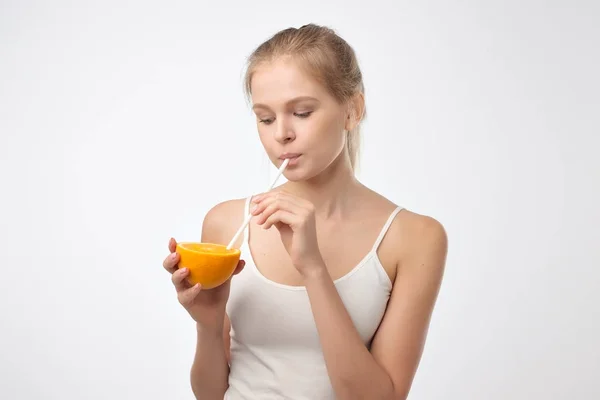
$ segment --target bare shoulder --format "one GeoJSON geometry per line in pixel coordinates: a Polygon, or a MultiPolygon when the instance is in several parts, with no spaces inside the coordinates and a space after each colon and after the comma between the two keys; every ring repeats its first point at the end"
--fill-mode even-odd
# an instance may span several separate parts
{"type": "Polygon", "coordinates": [[[213,206],[205,215],[202,226],[202,242],[208,242],[218,244],[227,244],[231,239],[243,221],[244,215],[244,210],[246,199],[234,199],[223,201],[213,206]]]}
{"type": "MultiPolygon", "coordinates": [[[[423,264],[426,257],[430,260],[427,264],[435,264],[437,268],[443,268],[448,246],[448,239],[446,230],[442,223],[432,216],[420,214],[402,206],[402,211],[398,213],[391,225],[388,236],[384,242],[384,255],[396,261],[397,266],[423,264]],[[434,257],[439,261],[433,261],[434,257]]],[[[379,194],[372,191],[370,196],[373,207],[386,213],[399,206],[390,200],[379,194]]]]}
{"type": "Polygon", "coordinates": [[[372,342],[371,353],[388,373],[401,398],[405,398],[410,389],[415,373],[420,362],[432,315],[443,278],[448,241],[445,229],[441,223],[431,216],[423,215],[405,209],[397,215],[393,225],[394,231],[390,238],[395,246],[388,247],[395,252],[397,263],[397,273],[384,317],[372,342]]]}
{"type": "Polygon", "coordinates": [[[445,265],[445,260],[448,249],[448,238],[446,230],[442,223],[432,216],[424,215],[405,209],[399,216],[396,226],[396,230],[401,238],[398,249],[399,251],[399,266],[405,266],[410,265],[421,266],[427,264],[428,268],[437,269],[443,269],[445,265]]]}
{"type": "Polygon", "coordinates": [[[440,221],[431,216],[420,214],[405,208],[402,213],[402,222],[401,226],[404,231],[409,234],[411,238],[416,239],[420,242],[421,241],[433,240],[435,242],[442,240],[447,241],[447,236],[445,228],[440,221]]]}

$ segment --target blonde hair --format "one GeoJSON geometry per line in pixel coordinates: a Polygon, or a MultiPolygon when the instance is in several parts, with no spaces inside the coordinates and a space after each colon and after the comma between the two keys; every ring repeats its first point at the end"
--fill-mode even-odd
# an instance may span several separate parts
{"type": "MultiPolygon", "coordinates": [[[[252,77],[257,67],[264,62],[269,62],[281,56],[291,56],[301,61],[308,70],[328,91],[340,104],[344,104],[358,93],[364,94],[364,85],[361,71],[353,48],[330,28],[313,24],[309,24],[298,28],[288,28],[278,32],[269,39],[257,47],[248,59],[244,83],[245,94],[249,100],[251,93],[251,83],[252,77]]],[[[358,162],[360,146],[360,120],[356,127],[347,133],[346,145],[350,159],[351,166],[355,171],[358,162]]],[[[365,117],[365,109],[360,117],[365,117]]]]}

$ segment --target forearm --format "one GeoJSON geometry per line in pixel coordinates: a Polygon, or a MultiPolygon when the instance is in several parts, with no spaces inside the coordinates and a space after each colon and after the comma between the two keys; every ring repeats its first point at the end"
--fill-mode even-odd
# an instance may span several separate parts
{"type": "Polygon", "coordinates": [[[338,399],[371,399],[376,400],[393,398],[393,383],[384,369],[378,364],[362,341],[341,299],[331,278],[324,267],[321,272],[305,277],[305,283],[317,328],[329,376],[338,399]]]}
{"type": "Polygon", "coordinates": [[[197,343],[195,356],[191,371],[191,386],[196,399],[209,400],[222,400],[227,389],[228,385],[228,380],[229,368],[225,353],[222,330],[218,331],[212,329],[207,330],[197,326],[197,343]]]}

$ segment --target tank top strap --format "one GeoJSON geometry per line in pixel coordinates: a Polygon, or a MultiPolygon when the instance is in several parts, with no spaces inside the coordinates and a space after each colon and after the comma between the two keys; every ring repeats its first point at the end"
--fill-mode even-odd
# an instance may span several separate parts
{"type": "Polygon", "coordinates": [[[397,214],[404,208],[399,206],[398,206],[391,214],[388,218],[382,229],[379,234],[374,244],[372,251],[377,251],[378,248],[397,214]]]}

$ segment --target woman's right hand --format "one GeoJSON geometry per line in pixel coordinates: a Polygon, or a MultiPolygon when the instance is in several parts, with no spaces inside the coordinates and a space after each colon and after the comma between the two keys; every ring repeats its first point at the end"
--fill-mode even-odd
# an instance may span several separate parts
{"type": "MultiPolygon", "coordinates": [[[[217,329],[222,328],[225,316],[225,308],[229,295],[231,278],[221,285],[215,288],[203,291],[200,285],[192,286],[187,280],[189,272],[186,268],[179,269],[178,264],[180,259],[176,249],[177,242],[171,237],[168,245],[170,253],[165,259],[163,263],[164,268],[172,275],[172,281],[177,293],[178,300],[183,307],[187,310],[190,315],[201,327],[209,329],[217,329]]],[[[238,273],[243,269],[245,262],[240,260],[233,274],[234,275],[238,273]]]]}

